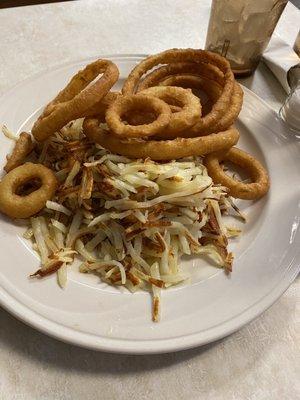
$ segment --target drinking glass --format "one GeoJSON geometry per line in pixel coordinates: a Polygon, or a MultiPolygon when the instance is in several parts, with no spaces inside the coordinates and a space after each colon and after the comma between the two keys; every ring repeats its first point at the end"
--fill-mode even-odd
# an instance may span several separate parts
{"type": "Polygon", "coordinates": [[[218,53],[226,57],[229,61],[236,76],[244,76],[251,75],[257,67],[263,52],[267,46],[280,16],[286,5],[287,0],[213,0],[212,2],[210,18],[207,35],[205,49],[218,53]]]}

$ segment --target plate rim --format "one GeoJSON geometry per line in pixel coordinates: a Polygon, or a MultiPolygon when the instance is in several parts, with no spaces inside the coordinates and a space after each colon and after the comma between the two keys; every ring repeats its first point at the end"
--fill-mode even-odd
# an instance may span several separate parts
{"type": "MultiPolygon", "coordinates": [[[[227,336],[236,331],[259,316],[275,302],[288,288],[297,276],[300,270],[300,264],[296,265],[300,255],[300,249],[297,250],[289,268],[294,268],[293,273],[284,275],[283,279],[277,284],[261,299],[247,308],[244,312],[238,314],[216,327],[209,328],[205,331],[209,338],[203,337],[203,333],[195,333],[181,337],[164,339],[132,340],[103,337],[92,334],[81,332],[53,321],[26,306],[12,296],[0,285],[0,306],[7,310],[11,314],[21,321],[28,325],[49,336],[67,343],[95,350],[123,354],[151,354],[164,353],[184,350],[210,343],[227,336]]],[[[46,74],[82,62],[88,62],[100,56],[98,55],[79,59],[60,64],[50,69],[45,69],[36,73],[17,83],[1,94],[0,100],[16,91],[18,87],[46,74]]],[[[122,58],[120,59],[132,58],[137,61],[148,56],[145,54],[106,54],[101,56],[103,58],[122,58]]],[[[268,104],[268,103],[249,89],[242,85],[244,91],[250,96],[264,105],[268,112],[276,113],[268,104]]]]}

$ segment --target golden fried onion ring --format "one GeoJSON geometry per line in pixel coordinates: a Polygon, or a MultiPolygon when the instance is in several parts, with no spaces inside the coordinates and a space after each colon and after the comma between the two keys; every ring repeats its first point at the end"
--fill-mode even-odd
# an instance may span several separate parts
{"type": "Polygon", "coordinates": [[[229,193],[232,197],[249,200],[253,200],[258,199],[266,194],[269,188],[269,178],[267,172],[260,162],[252,156],[244,151],[233,147],[227,152],[220,154],[209,154],[204,159],[204,164],[206,167],[209,175],[213,179],[214,183],[219,183],[227,187],[230,191],[229,193]],[[237,165],[248,172],[253,182],[251,183],[244,183],[229,176],[225,173],[219,163],[222,160],[227,160],[237,165]]]}
{"type": "Polygon", "coordinates": [[[201,105],[199,99],[189,90],[178,87],[166,86],[153,86],[139,93],[156,97],[171,105],[179,105],[181,109],[171,115],[170,121],[168,125],[157,137],[167,139],[171,139],[180,136],[178,133],[193,126],[198,121],[201,116],[201,105]]]}
{"type": "Polygon", "coordinates": [[[228,149],[236,144],[239,138],[239,133],[235,128],[231,128],[226,131],[201,137],[193,138],[179,138],[171,140],[159,141],[152,140],[148,141],[140,139],[127,140],[125,139],[120,139],[109,132],[100,127],[98,119],[86,118],[83,124],[83,128],[84,132],[88,138],[114,153],[127,156],[131,158],[145,158],[149,157],[154,160],[170,160],[182,158],[188,156],[196,156],[205,155],[217,151],[228,149]]]}
{"type": "Polygon", "coordinates": [[[156,97],[144,94],[138,94],[136,95],[120,96],[110,105],[106,113],[106,123],[114,135],[130,138],[144,137],[156,135],[166,129],[170,121],[171,115],[171,110],[168,104],[156,97]],[[147,124],[139,125],[134,125],[126,124],[122,121],[122,117],[126,116],[127,113],[138,112],[142,112],[150,112],[154,114],[156,118],[155,120],[147,124]]]}
{"type": "Polygon", "coordinates": [[[45,205],[47,200],[51,199],[55,192],[57,185],[57,180],[54,174],[51,170],[40,164],[34,164],[28,162],[11,170],[0,182],[0,211],[12,218],[27,218],[39,212],[45,205]],[[19,187],[34,179],[39,179],[41,182],[41,186],[36,190],[27,195],[21,196],[16,193],[19,187]]]}
{"type": "Polygon", "coordinates": [[[7,173],[23,163],[27,155],[33,150],[34,146],[33,141],[32,143],[31,135],[25,132],[22,132],[19,137],[15,144],[14,148],[11,154],[12,155],[7,156],[7,161],[5,167],[4,165],[4,169],[7,173]]]}
{"type": "MultiPolygon", "coordinates": [[[[212,53],[201,50],[194,50],[188,49],[184,50],[174,49],[147,58],[143,61],[132,71],[124,85],[123,92],[134,90],[138,83],[137,91],[142,90],[150,86],[155,86],[160,84],[164,79],[177,74],[193,74],[214,81],[223,87],[223,91],[208,113],[203,113],[203,118],[193,127],[192,132],[180,136],[189,137],[194,137],[200,135],[204,135],[226,129],[230,127],[237,117],[242,105],[242,90],[234,80],[233,75],[226,60],[221,57],[216,57],[212,53]],[[139,80],[143,74],[158,64],[168,64],[162,66],[149,73],[140,83],[139,80]],[[187,60],[191,62],[181,62],[187,60]],[[194,58],[190,55],[194,54],[194,58]]],[[[170,84],[170,82],[164,84],[170,84]]]]}
{"type": "Polygon", "coordinates": [[[103,98],[118,79],[119,73],[117,66],[109,60],[102,60],[100,59],[88,65],[74,76],[68,84],[46,107],[43,113],[34,124],[32,129],[32,133],[36,140],[42,141],[60,129],[72,120],[85,116],[85,112],[90,109],[103,98]],[[87,87],[99,74],[104,74],[99,78],[91,86],[87,87]]]}

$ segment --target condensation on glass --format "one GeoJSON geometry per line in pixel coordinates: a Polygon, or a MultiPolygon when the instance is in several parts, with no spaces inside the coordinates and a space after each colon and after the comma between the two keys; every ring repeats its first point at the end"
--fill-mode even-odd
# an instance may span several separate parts
{"type": "Polygon", "coordinates": [[[213,0],[212,4],[205,49],[221,54],[229,60],[235,75],[240,76],[250,75],[256,68],[263,52],[267,46],[280,16],[288,0],[213,0]]]}

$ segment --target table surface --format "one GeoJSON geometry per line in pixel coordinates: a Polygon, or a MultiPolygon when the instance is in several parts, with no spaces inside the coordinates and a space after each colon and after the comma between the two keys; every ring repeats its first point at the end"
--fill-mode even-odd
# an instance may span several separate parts
{"type": "MultiPolygon", "coordinates": [[[[300,279],[298,278],[278,301],[257,319],[236,333],[220,341],[203,347],[171,354],[148,356],[132,356],[108,354],[86,350],[54,340],[26,326],[0,308],[0,400],[85,399],[188,399],[287,400],[300,398],[299,377],[300,373],[299,356],[299,297],[300,279]]],[[[59,64],[95,55],[119,53],[153,53],[172,47],[203,47],[209,18],[210,0],[112,0],[106,1],[86,0],[81,1],[15,8],[0,11],[1,40],[0,45],[0,94],[18,82],[41,70],[48,70],[59,64]]],[[[241,82],[266,101],[271,107],[278,110],[286,95],[282,88],[265,65],[261,64],[255,74],[241,82]]],[[[289,44],[293,44],[299,28],[300,11],[288,3],[275,32],[289,44]]]]}

